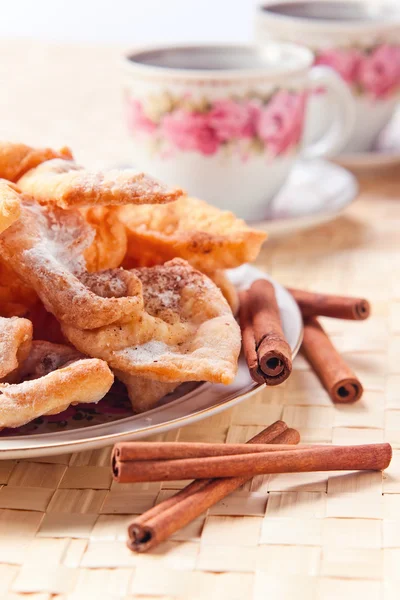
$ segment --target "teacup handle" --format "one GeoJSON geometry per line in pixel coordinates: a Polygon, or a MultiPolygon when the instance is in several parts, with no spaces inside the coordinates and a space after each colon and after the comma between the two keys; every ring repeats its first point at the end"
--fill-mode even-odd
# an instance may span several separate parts
{"type": "Polygon", "coordinates": [[[303,158],[310,159],[321,157],[331,157],[335,155],[345,146],[352,134],[355,123],[356,115],[355,103],[351,93],[347,85],[331,68],[323,66],[314,66],[309,73],[309,77],[312,89],[324,87],[331,96],[332,100],[330,104],[334,113],[331,125],[320,139],[304,147],[301,154],[303,158]]]}

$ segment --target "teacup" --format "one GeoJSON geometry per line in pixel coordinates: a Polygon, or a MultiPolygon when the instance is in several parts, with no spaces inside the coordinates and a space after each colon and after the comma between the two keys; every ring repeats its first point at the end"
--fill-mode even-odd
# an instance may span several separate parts
{"type": "Polygon", "coordinates": [[[264,218],[267,204],[283,184],[297,158],[327,156],[338,152],[351,135],[354,119],[354,105],[347,87],[331,69],[321,66],[312,68],[313,56],[309,50],[298,45],[282,43],[269,43],[262,48],[238,45],[215,45],[150,48],[130,53],[125,60],[125,95],[128,125],[133,138],[132,162],[167,183],[180,185],[191,195],[199,197],[221,208],[232,210],[245,219],[253,221],[264,218]],[[327,89],[337,100],[332,105],[330,125],[318,140],[304,148],[302,142],[308,91],[323,87],[327,89]]]}
{"type": "MultiPolygon", "coordinates": [[[[372,148],[378,135],[387,124],[392,116],[400,96],[400,4],[387,4],[362,0],[342,0],[338,1],[316,0],[278,1],[274,0],[258,7],[256,22],[256,42],[268,43],[272,40],[303,43],[314,53],[314,64],[328,66],[334,69],[348,85],[357,107],[354,131],[349,141],[343,149],[343,153],[365,152],[372,148]]],[[[326,95],[321,90],[310,99],[309,107],[312,114],[307,129],[307,139],[314,139],[324,129],[328,120],[326,95]],[[314,119],[312,115],[319,115],[319,120],[314,119]]]]}

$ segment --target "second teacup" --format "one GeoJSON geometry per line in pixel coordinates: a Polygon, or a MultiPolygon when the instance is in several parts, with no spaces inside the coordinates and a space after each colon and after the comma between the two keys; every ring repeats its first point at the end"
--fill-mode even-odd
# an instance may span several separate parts
{"type": "MultiPolygon", "coordinates": [[[[364,0],[304,0],[290,1],[274,0],[259,6],[256,18],[256,38],[258,43],[268,43],[272,40],[303,43],[313,52],[315,64],[328,66],[335,70],[347,84],[356,104],[356,121],[353,134],[343,149],[345,153],[363,152],[371,149],[378,135],[392,116],[400,97],[400,9],[399,4],[364,0]]],[[[321,89],[318,94],[314,94],[310,101],[311,121],[307,127],[307,138],[312,139],[320,134],[329,120],[326,95],[321,89]],[[314,119],[314,115],[319,115],[319,120],[314,119]]]]}
{"type": "Polygon", "coordinates": [[[354,121],[354,107],[349,89],[332,70],[326,67],[311,67],[314,57],[308,49],[292,44],[270,43],[261,48],[237,45],[182,46],[146,49],[129,54],[125,60],[125,96],[128,126],[134,140],[132,147],[132,163],[170,184],[178,184],[190,194],[201,198],[221,208],[232,210],[245,219],[253,221],[264,218],[267,204],[280,188],[298,157],[312,157],[332,155],[340,150],[351,134],[354,121]],[[312,145],[303,148],[302,139],[309,90],[326,88],[337,99],[332,105],[328,130],[312,145]]]}

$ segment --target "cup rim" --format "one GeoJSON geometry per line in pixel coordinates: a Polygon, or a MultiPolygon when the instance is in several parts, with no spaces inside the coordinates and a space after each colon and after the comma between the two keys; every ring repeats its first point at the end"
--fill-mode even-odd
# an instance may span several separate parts
{"type": "Polygon", "coordinates": [[[272,68],[266,66],[255,68],[241,67],[230,69],[217,69],[213,70],[157,66],[135,61],[135,57],[148,52],[159,52],[173,50],[192,50],[208,48],[220,49],[224,48],[231,49],[260,50],[260,45],[256,44],[211,42],[203,43],[186,43],[142,46],[130,51],[125,52],[122,61],[124,66],[129,72],[138,74],[160,76],[177,79],[191,79],[222,80],[257,79],[272,80],[301,72],[311,67],[313,63],[313,54],[307,47],[291,42],[269,41],[262,45],[263,50],[269,46],[289,50],[296,59],[298,64],[291,66],[272,68]]]}
{"type": "MultiPolygon", "coordinates": [[[[257,14],[258,18],[272,20],[283,22],[291,22],[297,25],[313,29],[318,29],[323,28],[332,31],[340,29],[357,30],[373,30],[377,27],[388,29],[394,29],[400,27],[400,9],[387,17],[378,17],[371,19],[359,19],[350,20],[345,18],[332,20],[317,17],[312,19],[295,15],[272,12],[269,8],[287,3],[289,0],[268,0],[258,4],[257,9],[257,14]]],[[[366,3],[365,0],[348,0],[348,4],[359,4],[366,3]]],[[[323,4],[325,0],[312,0],[314,3],[323,4]]],[[[306,2],[311,0],[304,0],[306,2]]]]}

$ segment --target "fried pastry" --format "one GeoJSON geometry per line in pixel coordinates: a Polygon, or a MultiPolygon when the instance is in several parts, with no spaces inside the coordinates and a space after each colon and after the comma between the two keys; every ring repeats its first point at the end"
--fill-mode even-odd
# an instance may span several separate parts
{"type": "Polygon", "coordinates": [[[231,383],[236,373],[241,341],[240,330],[225,299],[213,282],[182,259],[175,259],[161,266],[139,269],[131,271],[142,283],[144,306],[139,320],[136,316],[128,322],[84,331],[75,326],[63,323],[63,332],[72,344],[83,353],[105,359],[112,368],[133,375],[165,382],[208,381],[227,384],[231,383]]]}
{"type": "Polygon", "coordinates": [[[26,316],[32,306],[34,306],[38,300],[37,295],[33,289],[22,280],[12,268],[5,263],[0,256],[0,316],[4,317],[21,316],[26,316]]]}
{"type": "Polygon", "coordinates": [[[21,210],[20,207],[19,195],[7,181],[0,179],[0,234],[20,217],[21,210]]]}
{"type": "Polygon", "coordinates": [[[214,282],[221,291],[228,303],[231,308],[233,314],[236,315],[238,311],[239,307],[239,298],[237,290],[233,284],[229,279],[224,270],[218,270],[207,274],[210,279],[214,282]]]}
{"type": "Polygon", "coordinates": [[[22,217],[0,236],[0,255],[9,267],[15,270],[24,282],[35,290],[47,310],[52,313],[62,322],[69,323],[83,329],[100,327],[116,322],[131,321],[133,313],[141,311],[141,285],[139,279],[133,274],[121,269],[105,271],[98,273],[88,273],[85,268],[83,253],[93,240],[94,233],[78,211],[41,207],[25,196],[21,204],[22,217]]]}
{"type": "Polygon", "coordinates": [[[32,340],[32,325],[30,321],[26,319],[17,317],[7,318],[0,317],[0,378],[2,379],[17,369],[21,363],[26,359],[30,351],[32,340]]]}
{"type": "Polygon", "coordinates": [[[147,411],[153,408],[158,401],[168,394],[174,391],[179,386],[181,382],[167,382],[151,379],[147,379],[117,370],[114,372],[118,379],[124,383],[134,412],[139,413],[147,411]]]}
{"type": "Polygon", "coordinates": [[[178,199],[184,193],[179,189],[170,189],[152,177],[132,169],[92,172],[78,165],[73,160],[52,159],[27,172],[18,182],[19,189],[32,196],[41,204],[60,207],[65,209],[89,206],[107,206],[128,204],[159,203],[167,203],[178,199]]]}
{"type": "MultiPolygon", "coordinates": [[[[21,281],[13,270],[9,268],[0,259],[0,315],[4,317],[18,316],[22,316],[26,313],[28,308],[35,299],[35,292],[32,290],[21,281]]],[[[14,223],[20,217],[21,211],[20,197],[14,186],[5,180],[0,180],[0,234],[14,223]]]]}
{"type": "Polygon", "coordinates": [[[32,354],[21,368],[21,372],[30,378],[19,383],[11,384],[6,383],[0,384],[0,427],[18,427],[40,416],[56,414],[65,410],[70,404],[87,403],[97,403],[109,390],[113,382],[113,375],[106,362],[98,359],[80,358],[76,351],[70,348],[66,348],[44,342],[41,347],[37,341],[33,346],[32,354]]]}
{"type": "Polygon", "coordinates": [[[116,207],[96,206],[98,207],[89,207],[81,209],[81,213],[85,219],[95,231],[95,237],[92,243],[84,252],[84,256],[87,270],[91,272],[115,268],[120,266],[125,256],[127,248],[127,237],[126,228],[119,219],[116,207]]]}
{"type": "Polygon", "coordinates": [[[57,344],[42,340],[34,340],[31,345],[30,351],[23,361],[21,361],[16,371],[16,382],[20,383],[21,381],[36,379],[44,376],[76,360],[88,358],[72,347],[64,344],[57,344]]]}
{"type": "Polygon", "coordinates": [[[160,264],[175,257],[184,258],[196,268],[208,273],[221,269],[233,268],[255,259],[266,236],[263,232],[251,228],[243,221],[230,212],[220,210],[199,199],[188,197],[184,197],[167,206],[125,206],[119,208],[119,217],[126,227],[128,235],[128,249],[123,265],[127,268],[160,264]]]}
{"type": "Polygon", "coordinates": [[[48,312],[41,301],[38,299],[29,309],[25,316],[31,321],[33,328],[33,339],[56,344],[64,344],[68,343],[65,338],[62,332],[60,323],[52,313],[48,312]]]}
{"type": "Polygon", "coordinates": [[[0,142],[0,177],[8,180],[14,182],[18,181],[26,172],[44,162],[55,158],[72,159],[71,151],[65,147],[57,151],[47,148],[33,148],[24,144],[8,142],[0,142]]]}

